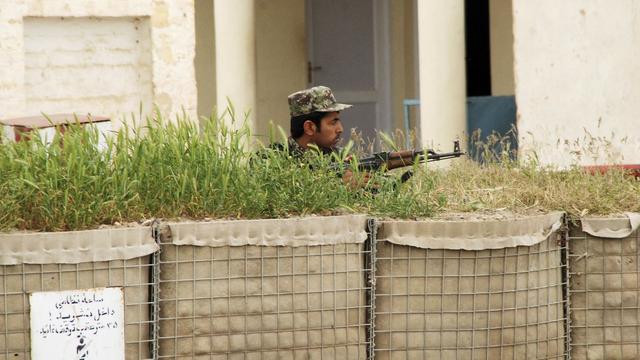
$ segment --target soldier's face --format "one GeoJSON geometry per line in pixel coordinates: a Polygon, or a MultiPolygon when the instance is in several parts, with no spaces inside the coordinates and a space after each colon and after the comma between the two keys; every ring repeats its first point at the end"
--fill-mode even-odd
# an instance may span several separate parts
{"type": "Polygon", "coordinates": [[[320,147],[327,148],[334,148],[339,144],[343,131],[343,127],[339,116],[339,112],[330,112],[321,119],[320,126],[317,130],[312,139],[313,142],[320,147]]]}

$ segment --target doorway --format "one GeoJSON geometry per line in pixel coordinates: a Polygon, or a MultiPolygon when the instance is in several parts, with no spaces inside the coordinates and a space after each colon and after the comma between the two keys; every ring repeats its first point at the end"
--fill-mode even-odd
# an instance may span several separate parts
{"type": "Polygon", "coordinates": [[[470,146],[470,154],[475,160],[483,161],[483,151],[479,144],[492,144],[491,148],[497,155],[508,151],[514,159],[517,151],[516,121],[517,108],[513,91],[513,67],[511,21],[511,0],[465,0],[466,69],[467,75],[467,130],[471,137],[470,146]],[[501,141],[494,145],[496,135],[501,141]]]}
{"type": "Polygon", "coordinates": [[[349,139],[350,129],[354,128],[364,139],[373,141],[376,137],[376,130],[390,131],[393,125],[390,106],[389,4],[387,0],[307,0],[306,13],[308,56],[308,86],[324,85],[331,88],[339,102],[353,104],[353,107],[341,113],[341,118],[345,127],[345,140],[349,139]]]}

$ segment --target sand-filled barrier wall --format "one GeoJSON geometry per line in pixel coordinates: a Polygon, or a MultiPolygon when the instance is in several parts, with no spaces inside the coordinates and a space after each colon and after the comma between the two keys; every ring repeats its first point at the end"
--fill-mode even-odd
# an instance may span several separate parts
{"type": "Polygon", "coordinates": [[[0,234],[0,359],[32,359],[30,296],[35,293],[104,288],[122,288],[124,320],[124,350],[126,359],[164,358],[261,359],[331,358],[336,359],[418,359],[429,358],[522,359],[636,359],[640,357],[640,215],[631,213],[616,218],[585,218],[570,228],[568,240],[561,213],[501,220],[461,221],[377,221],[360,215],[285,219],[164,223],[153,231],[151,227],[113,228],[73,232],[0,234]]]}
{"type": "MultiPolygon", "coordinates": [[[[42,292],[117,287],[122,289],[124,301],[124,335],[126,359],[149,359],[152,340],[150,329],[150,277],[151,269],[150,254],[158,249],[149,227],[135,227],[69,232],[45,233],[22,233],[0,234],[0,359],[31,359],[30,317],[29,296],[35,292],[42,292]]],[[[68,335],[76,337],[75,333],[68,335]]]]}
{"type": "Polygon", "coordinates": [[[572,358],[593,360],[606,359],[640,359],[640,253],[639,240],[640,214],[629,213],[625,216],[614,218],[585,218],[572,228],[569,240],[571,277],[570,285],[572,358]]]}
{"type": "Polygon", "coordinates": [[[375,354],[377,359],[459,359],[463,358],[484,359],[563,359],[565,351],[565,322],[563,292],[563,249],[556,232],[562,224],[562,213],[500,221],[383,221],[380,226],[377,243],[375,306],[375,354]]]}
{"type": "Polygon", "coordinates": [[[365,279],[368,270],[364,260],[367,251],[364,244],[367,237],[365,216],[338,216],[291,219],[167,223],[161,231],[159,321],[160,329],[159,340],[160,358],[191,358],[202,356],[213,359],[299,359],[303,358],[366,359],[368,346],[367,287],[365,279]]]}

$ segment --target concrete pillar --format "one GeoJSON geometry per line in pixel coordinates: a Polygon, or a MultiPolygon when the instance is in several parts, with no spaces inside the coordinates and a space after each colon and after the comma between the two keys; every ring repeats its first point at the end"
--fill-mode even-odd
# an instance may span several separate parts
{"type": "Polygon", "coordinates": [[[453,145],[452,140],[456,139],[465,140],[466,134],[466,82],[465,59],[464,14],[464,0],[419,0],[418,5],[418,34],[419,38],[420,106],[420,137],[423,146],[435,148],[442,151],[451,151],[453,145]]]}
{"type": "Polygon", "coordinates": [[[227,97],[232,103],[237,113],[236,120],[244,120],[244,112],[250,112],[249,118],[252,129],[255,117],[256,105],[256,54],[255,31],[255,5],[254,0],[214,0],[216,67],[217,84],[216,88],[218,113],[221,114],[227,106],[227,97]]]}

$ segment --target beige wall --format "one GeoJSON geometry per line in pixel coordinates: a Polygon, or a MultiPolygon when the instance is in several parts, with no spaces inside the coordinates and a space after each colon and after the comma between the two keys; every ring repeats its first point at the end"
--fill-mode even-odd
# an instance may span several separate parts
{"type": "Polygon", "coordinates": [[[112,17],[108,18],[86,17],[24,17],[23,22],[24,72],[24,87],[25,109],[33,115],[40,113],[50,114],[71,112],[113,115],[113,111],[139,113],[140,106],[149,111],[152,107],[153,97],[150,28],[149,17],[112,17]]]}
{"type": "Polygon", "coordinates": [[[194,62],[198,95],[198,115],[207,117],[214,113],[214,109],[216,101],[215,41],[215,30],[213,0],[195,0],[195,28],[196,50],[194,62]]]}
{"type": "Polygon", "coordinates": [[[586,164],[615,162],[640,163],[640,102],[640,29],[638,21],[640,17],[640,1],[576,0],[514,0],[515,78],[521,153],[526,156],[536,153],[542,164],[570,165],[576,151],[582,154],[580,162],[586,164]]]}
{"type": "Polygon", "coordinates": [[[514,95],[515,91],[514,85],[513,66],[513,29],[512,0],[490,0],[490,29],[491,59],[491,75],[492,95],[496,96],[503,95],[514,95]]]}
{"type": "Polygon", "coordinates": [[[269,121],[271,120],[276,124],[281,126],[289,133],[289,116],[287,100],[288,95],[307,86],[306,69],[307,64],[305,18],[305,2],[301,0],[256,0],[257,93],[257,105],[255,133],[261,141],[268,141],[269,121]]]}
{"type": "Polygon", "coordinates": [[[420,111],[420,137],[422,146],[449,151],[453,140],[458,138],[464,142],[466,129],[466,82],[465,59],[464,14],[464,0],[459,0],[418,0],[420,95],[421,104],[420,111]]]}
{"type": "MultiPolygon", "coordinates": [[[[414,99],[418,97],[417,91],[418,77],[416,70],[417,51],[416,46],[417,27],[415,23],[416,15],[415,0],[395,0],[390,3],[390,48],[391,70],[391,83],[393,128],[403,129],[403,105],[402,103],[404,99],[414,99]]],[[[411,119],[413,124],[417,124],[417,117],[418,111],[412,108],[412,114],[411,119]]]]}
{"type": "MultiPolygon", "coordinates": [[[[149,83],[152,99],[140,99],[144,105],[153,101],[164,114],[182,113],[182,109],[195,116],[196,104],[195,72],[193,67],[194,51],[194,23],[193,0],[0,0],[0,23],[3,27],[0,33],[0,111],[0,118],[39,114],[40,110],[53,111],[72,111],[85,108],[89,102],[74,90],[78,85],[75,81],[111,89],[123,96],[119,101],[110,94],[96,94],[109,97],[108,103],[96,100],[94,106],[103,106],[99,111],[115,119],[139,112],[139,100],[134,106],[128,94],[129,88],[119,88],[121,81],[149,83]],[[117,25],[116,33],[121,34],[129,33],[133,34],[142,28],[135,29],[136,19],[142,19],[140,24],[149,23],[151,29],[148,35],[139,34],[139,48],[148,47],[151,64],[147,64],[148,71],[135,71],[127,73],[133,77],[124,79],[112,75],[123,69],[108,68],[120,66],[107,62],[128,57],[99,57],[90,61],[88,67],[105,66],[105,71],[82,70],[82,79],[56,78],[63,69],[45,66],[43,83],[49,84],[52,91],[48,94],[38,87],[32,76],[38,75],[25,72],[27,53],[46,45],[29,37],[25,44],[25,19],[38,26],[45,25],[51,28],[44,33],[51,35],[58,34],[66,38],[46,40],[54,44],[73,44],[72,36],[85,36],[83,44],[99,53],[104,52],[109,42],[100,39],[100,35],[91,32],[98,29],[86,24],[99,23],[102,18],[117,25]],[[81,24],[76,33],[66,31],[65,19],[71,19],[81,24]],[[64,96],[64,102],[55,102],[56,91],[64,96]],[[132,23],[135,31],[127,32],[132,23]],[[140,74],[141,79],[135,79],[135,74],[140,74]],[[36,46],[31,49],[24,46],[36,46]],[[58,72],[50,74],[54,70],[58,72]]],[[[54,48],[47,61],[61,61],[54,48]]],[[[140,70],[145,67],[143,60],[139,60],[133,68],[140,70]]],[[[132,66],[132,62],[128,60],[123,66],[132,66]]],[[[133,39],[125,36],[121,39],[133,39]]],[[[117,41],[115,37],[109,41],[117,41]]],[[[112,50],[117,49],[117,43],[112,50]]]]}

